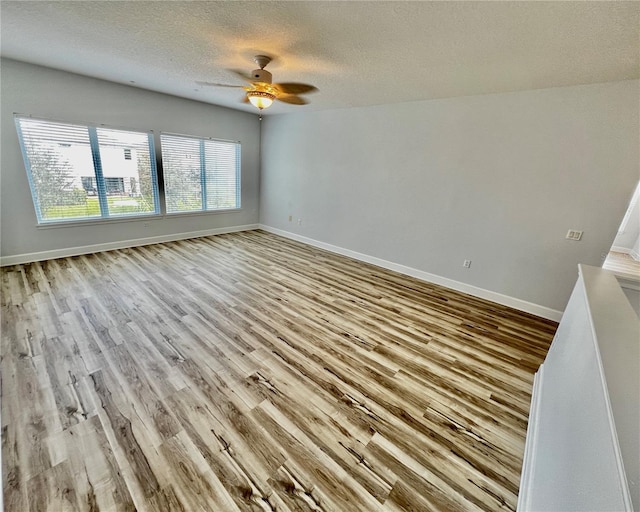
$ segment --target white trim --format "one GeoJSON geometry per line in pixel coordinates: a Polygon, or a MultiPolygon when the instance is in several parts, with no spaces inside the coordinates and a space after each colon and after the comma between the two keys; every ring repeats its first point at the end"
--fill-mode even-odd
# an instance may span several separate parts
{"type": "Polygon", "coordinates": [[[522,469],[516,510],[522,512],[530,510],[529,495],[533,485],[532,477],[536,453],[539,418],[539,412],[541,400],[540,398],[544,374],[544,364],[543,362],[534,376],[530,410],[527,429],[525,449],[523,459],[522,469]]]}
{"type": "Polygon", "coordinates": [[[179,217],[187,217],[224,214],[241,212],[243,208],[231,208],[229,209],[208,210],[204,211],[202,210],[183,212],[169,213],[161,214],[161,213],[146,215],[128,215],[105,217],[82,218],[78,220],[44,222],[36,225],[36,230],[49,229],[66,228],[79,226],[112,224],[115,223],[149,222],[179,217]]]}
{"type": "Polygon", "coordinates": [[[283,230],[260,224],[260,229],[313,246],[407,275],[423,281],[436,284],[477,297],[555,321],[560,321],[563,312],[536,304],[471,285],[433,274],[375,257],[336,246],[283,230]]]}
{"type": "Polygon", "coordinates": [[[629,251],[629,255],[636,261],[640,261],[640,254],[634,250],[633,249],[629,251]]]}
{"type": "Polygon", "coordinates": [[[164,216],[159,213],[158,214],[142,215],[117,216],[109,217],[90,217],[80,218],[75,220],[43,222],[35,225],[36,229],[40,230],[66,228],[80,226],[107,224],[130,222],[147,222],[164,219],[164,216]]]}
{"type": "Polygon", "coordinates": [[[0,258],[0,266],[13,265],[45,260],[79,255],[111,250],[127,248],[152,244],[181,240],[235,232],[253,230],[258,229],[259,225],[255,224],[235,226],[221,228],[164,235],[105,243],[39,252],[8,256],[0,258]]]}
{"type": "Polygon", "coordinates": [[[591,292],[585,281],[583,265],[579,265],[579,272],[584,284],[584,299],[590,328],[592,335],[591,343],[592,342],[604,397],[607,418],[612,439],[612,446],[618,472],[618,481],[625,508],[624,511],[633,511],[632,501],[628,481],[624,467],[619,438],[612,407],[610,394],[600,350],[599,343],[612,341],[608,339],[604,340],[599,340],[597,331],[594,323],[592,302],[589,296],[591,292]]]}
{"type": "MultiPolygon", "coordinates": [[[[4,507],[3,496],[4,492],[0,492],[0,512],[4,512],[4,507]]],[[[2,450],[0,450],[0,479],[2,476],[2,450]]],[[[0,398],[0,424],[2,424],[1,421],[1,412],[2,408],[1,397],[0,398]]],[[[1,434],[0,432],[0,441],[2,441],[1,434]]]]}

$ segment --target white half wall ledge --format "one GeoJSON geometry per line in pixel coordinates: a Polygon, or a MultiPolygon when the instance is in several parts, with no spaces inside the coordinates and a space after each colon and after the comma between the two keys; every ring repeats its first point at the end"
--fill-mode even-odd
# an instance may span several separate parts
{"type": "Polygon", "coordinates": [[[128,248],[154,244],[209,236],[237,232],[259,229],[259,224],[244,225],[216,228],[215,229],[186,232],[134,239],[125,240],[91,245],[67,248],[10,256],[0,257],[0,266],[6,266],[80,255],[112,250],[128,248]]]}
{"type": "Polygon", "coordinates": [[[340,247],[266,225],[260,224],[259,229],[332,252],[403,274],[426,282],[443,286],[469,295],[487,300],[547,319],[559,322],[564,312],[485,289],[447,278],[365,254],[340,247]]]}

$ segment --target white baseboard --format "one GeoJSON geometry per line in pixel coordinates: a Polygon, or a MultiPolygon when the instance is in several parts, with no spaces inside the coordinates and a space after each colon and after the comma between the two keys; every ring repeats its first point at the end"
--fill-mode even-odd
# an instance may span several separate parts
{"type": "Polygon", "coordinates": [[[428,282],[444,286],[465,293],[552,320],[559,321],[562,316],[562,312],[495,292],[433,274],[368,255],[322,242],[286,231],[260,224],[236,226],[134,239],[98,244],[1,257],[0,266],[5,266],[79,255],[105,251],[173,241],[249,230],[260,229],[307,244],[391,270],[428,282]]]}
{"type": "Polygon", "coordinates": [[[488,290],[416,269],[368,255],[322,242],[300,235],[261,224],[260,229],[313,246],[394,271],[419,279],[423,281],[436,284],[477,297],[555,321],[560,321],[563,312],[488,290]]]}
{"type": "Polygon", "coordinates": [[[208,236],[243,231],[254,230],[259,228],[258,224],[245,225],[228,227],[163,235],[98,244],[31,253],[10,256],[0,257],[0,266],[13,265],[58,258],[88,254],[104,251],[134,247],[153,244],[208,236]]]}

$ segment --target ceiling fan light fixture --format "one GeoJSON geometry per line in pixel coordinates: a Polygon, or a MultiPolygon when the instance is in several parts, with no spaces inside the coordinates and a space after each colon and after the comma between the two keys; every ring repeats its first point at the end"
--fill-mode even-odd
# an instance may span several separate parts
{"type": "Polygon", "coordinates": [[[235,70],[229,70],[250,84],[246,85],[237,85],[220,83],[202,82],[196,82],[202,85],[209,85],[223,87],[229,87],[240,88],[244,90],[245,94],[242,98],[242,103],[250,103],[261,111],[271,106],[275,100],[278,100],[291,105],[305,105],[309,102],[299,95],[318,91],[315,86],[308,84],[296,82],[272,83],[272,74],[263,68],[271,61],[271,57],[263,55],[258,55],[253,59],[260,68],[252,70],[251,74],[246,74],[241,71],[235,70]]]}
{"type": "Polygon", "coordinates": [[[271,106],[276,97],[275,95],[269,92],[263,91],[253,90],[255,91],[248,91],[247,96],[251,104],[260,110],[265,109],[271,106]]]}

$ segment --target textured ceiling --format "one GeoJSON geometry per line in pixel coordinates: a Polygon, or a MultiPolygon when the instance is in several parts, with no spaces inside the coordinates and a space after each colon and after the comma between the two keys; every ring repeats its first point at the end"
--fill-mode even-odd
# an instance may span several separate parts
{"type": "Polygon", "coordinates": [[[241,89],[202,87],[196,81],[242,83],[228,68],[250,70],[256,67],[251,58],[260,52],[276,57],[267,69],[273,73],[275,82],[298,81],[315,84],[320,91],[309,97],[311,104],[303,107],[276,103],[265,114],[339,108],[630,79],[639,77],[640,2],[561,2],[406,2],[365,2],[175,1],[83,1],[41,2],[1,0],[0,5],[1,54],[6,57],[215,104],[251,111],[253,107],[240,103],[241,89]]]}

